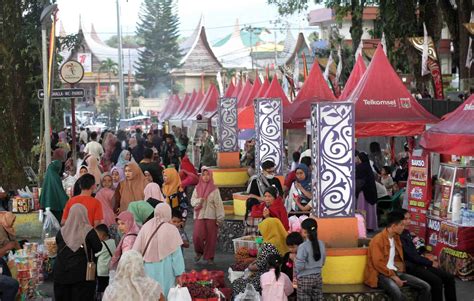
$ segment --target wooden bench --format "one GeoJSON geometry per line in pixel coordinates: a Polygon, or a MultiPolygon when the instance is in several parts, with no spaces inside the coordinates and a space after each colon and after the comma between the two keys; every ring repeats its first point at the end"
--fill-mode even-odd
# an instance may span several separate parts
{"type": "MultiPolygon", "coordinates": [[[[367,286],[363,284],[343,285],[329,285],[323,284],[323,292],[324,300],[337,301],[356,301],[360,300],[367,301],[390,301],[389,297],[383,290],[379,289],[374,289],[367,286]]],[[[416,300],[418,294],[414,290],[408,287],[404,287],[402,290],[404,294],[408,297],[408,300],[416,300]]]]}

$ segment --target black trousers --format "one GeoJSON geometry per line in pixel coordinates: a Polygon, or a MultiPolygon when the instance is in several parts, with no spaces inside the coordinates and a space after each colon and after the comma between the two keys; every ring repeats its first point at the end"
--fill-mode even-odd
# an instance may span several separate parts
{"type": "Polygon", "coordinates": [[[70,284],[64,284],[54,283],[54,295],[56,301],[95,301],[96,281],[83,281],[78,283],[70,284]]]}
{"type": "Polygon", "coordinates": [[[443,286],[444,288],[444,296],[446,301],[456,301],[456,293],[455,280],[454,276],[438,268],[430,267],[425,267],[420,265],[412,266],[410,265],[406,267],[408,273],[417,277],[427,282],[431,287],[431,293],[433,301],[443,301],[443,286]]]}

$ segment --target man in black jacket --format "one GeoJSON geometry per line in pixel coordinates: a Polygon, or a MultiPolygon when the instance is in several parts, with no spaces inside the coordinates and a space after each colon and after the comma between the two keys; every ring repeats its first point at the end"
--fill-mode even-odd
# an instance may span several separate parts
{"type": "Polygon", "coordinates": [[[431,287],[432,301],[443,301],[443,286],[444,288],[445,301],[456,301],[456,292],[454,276],[438,268],[438,263],[427,258],[421,255],[414,243],[413,238],[408,229],[410,222],[410,213],[404,209],[399,209],[404,215],[405,230],[400,236],[404,253],[404,257],[407,273],[417,277],[429,283],[431,287]]]}

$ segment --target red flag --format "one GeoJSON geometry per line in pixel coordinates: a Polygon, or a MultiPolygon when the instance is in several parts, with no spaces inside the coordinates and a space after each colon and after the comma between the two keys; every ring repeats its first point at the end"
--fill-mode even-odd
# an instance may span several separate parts
{"type": "Polygon", "coordinates": [[[302,55],[303,65],[303,70],[304,80],[305,82],[308,76],[308,74],[307,63],[305,53],[303,51],[302,55]]]}

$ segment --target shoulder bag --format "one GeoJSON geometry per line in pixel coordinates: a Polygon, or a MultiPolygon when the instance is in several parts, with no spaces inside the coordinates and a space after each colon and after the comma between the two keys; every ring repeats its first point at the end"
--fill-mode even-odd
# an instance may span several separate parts
{"type": "Polygon", "coordinates": [[[145,246],[145,248],[143,252],[142,251],[142,256],[144,256],[148,248],[150,243],[151,243],[151,241],[160,228],[164,223],[164,222],[160,224],[155,230],[150,237],[145,246]]]}
{"type": "Polygon", "coordinates": [[[96,264],[92,259],[92,255],[91,253],[91,258],[89,262],[88,250],[87,252],[87,245],[85,241],[84,243],[84,248],[86,256],[87,261],[86,276],[86,281],[95,281],[96,279],[96,264]]]}

